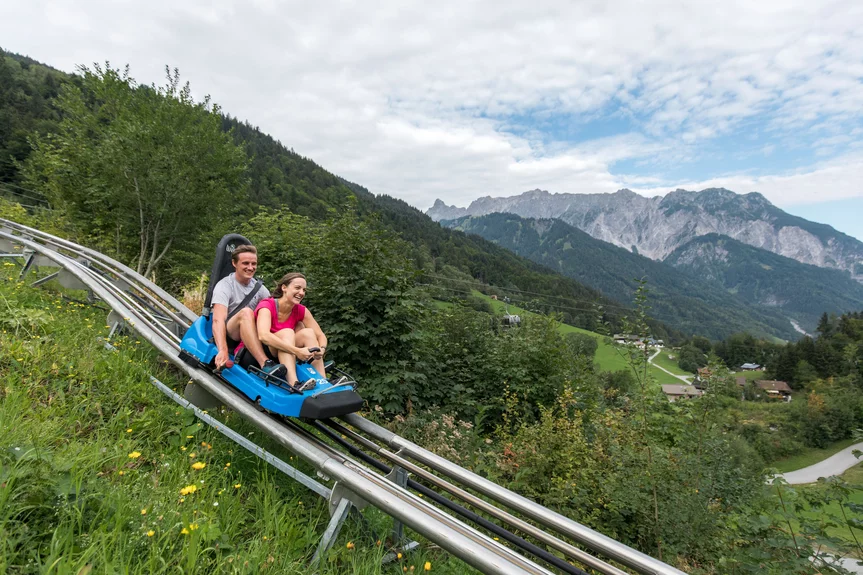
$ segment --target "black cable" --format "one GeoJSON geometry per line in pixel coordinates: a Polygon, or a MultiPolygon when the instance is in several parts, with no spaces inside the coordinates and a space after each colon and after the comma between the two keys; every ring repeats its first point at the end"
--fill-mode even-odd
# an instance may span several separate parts
{"type": "MultiPolygon", "coordinates": [[[[470,521],[543,560],[561,570],[572,575],[589,575],[588,573],[561,559],[549,552],[480,516],[467,508],[444,497],[435,491],[413,480],[408,479],[407,487],[420,493],[424,496],[460,515],[470,521]]],[[[384,463],[372,457],[342,438],[319,421],[314,421],[314,427],[348,450],[351,454],[355,456],[384,473],[389,473],[392,468],[384,463]]]]}

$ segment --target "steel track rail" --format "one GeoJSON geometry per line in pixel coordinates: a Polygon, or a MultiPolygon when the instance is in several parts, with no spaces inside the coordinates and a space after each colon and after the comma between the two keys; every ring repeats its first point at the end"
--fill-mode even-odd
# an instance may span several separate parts
{"type": "Polygon", "coordinates": [[[339,482],[361,498],[412,528],[417,532],[484,573],[544,575],[550,572],[440,510],[380,476],[340,455],[321,442],[299,433],[258,410],[247,400],[207,373],[186,364],[178,359],[174,342],[170,342],[151,325],[147,317],[128,305],[102,282],[97,280],[84,265],[48,247],[1,230],[0,236],[44,256],[73,275],[126,320],[127,325],[138,333],[212,395],[293,453],[310,463],[324,475],[339,482]]]}

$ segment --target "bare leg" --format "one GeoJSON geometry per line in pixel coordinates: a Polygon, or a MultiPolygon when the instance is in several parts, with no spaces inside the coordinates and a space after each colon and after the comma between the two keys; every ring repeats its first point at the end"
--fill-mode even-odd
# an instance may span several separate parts
{"type": "MultiPolygon", "coordinates": [[[[297,347],[316,347],[319,345],[313,330],[308,327],[297,332],[296,335],[297,347]]],[[[311,364],[320,375],[326,379],[326,375],[323,358],[319,358],[311,362],[311,364]]]]}
{"type": "MultiPolygon", "coordinates": [[[[297,382],[296,359],[293,354],[271,347],[270,350],[278,355],[279,362],[286,366],[288,373],[287,378],[288,384],[293,385],[297,382]]],[[[276,333],[276,336],[289,345],[294,346],[295,334],[293,330],[289,329],[283,329],[276,333]]]]}
{"type": "Polygon", "coordinates": [[[227,333],[232,339],[241,341],[262,368],[268,358],[258,337],[254,314],[252,310],[248,308],[244,308],[227,322],[227,333]]]}

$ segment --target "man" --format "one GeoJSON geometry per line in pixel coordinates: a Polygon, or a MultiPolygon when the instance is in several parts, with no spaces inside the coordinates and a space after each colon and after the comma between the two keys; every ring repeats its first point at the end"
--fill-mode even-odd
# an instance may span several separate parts
{"type": "Polygon", "coordinates": [[[240,245],[232,251],[232,264],[235,271],[218,282],[214,289],[212,300],[212,328],[214,340],[218,349],[215,362],[217,368],[222,368],[228,360],[229,348],[234,349],[240,340],[256,360],[264,373],[283,379],[287,374],[287,368],[282,364],[278,364],[268,358],[259,340],[253,310],[262,299],[270,297],[269,291],[254,278],[257,267],[257,249],[251,245],[240,245]],[[246,298],[255,290],[250,300],[246,298]],[[243,309],[237,309],[244,303],[243,309]],[[228,337],[232,341],[229,347],[228,337]]]}

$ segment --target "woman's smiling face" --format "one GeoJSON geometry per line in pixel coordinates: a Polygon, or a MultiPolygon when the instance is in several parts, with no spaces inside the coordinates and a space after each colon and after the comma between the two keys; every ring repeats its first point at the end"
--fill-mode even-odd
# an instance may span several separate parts
{"type": "Polygon", "coordinates": [[[300,303],[305,296],[306,290],[306,280],[301,278],[294,278],[288,285],[284,286],[283,291],[284,295],[293,303],[296,304],[300,303]]]}

